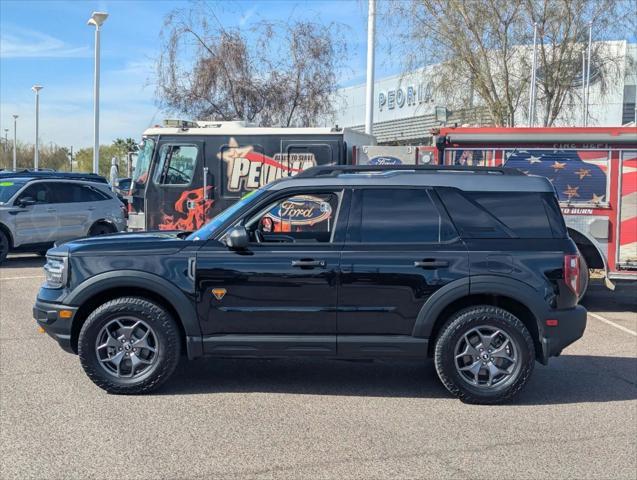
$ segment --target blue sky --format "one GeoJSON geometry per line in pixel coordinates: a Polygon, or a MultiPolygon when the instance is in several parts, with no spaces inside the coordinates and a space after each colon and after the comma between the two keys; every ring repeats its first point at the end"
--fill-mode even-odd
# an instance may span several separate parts
{"type": "MultiPolygon", "coordinates": [[[[18,140],[34,142],[34,95],[30,88],[35,82],[44,85],[40,99],[40,140],[78,148],[92,145],[92,127],[93,51],[94,29],[85,24],[93,11],[100,10],[110,13],[101,34],[101,143],[108,143],[116,137],[139,137],[144,129],[168,116],[156,108],[152,80],[152,65],[159,52],[159,37],[165,15],[172,10],[189,6],[187,1],[146,0],[52,1],[0,0],[0,134],[8,127],[10,137],[13,132],[13,114],[18,114],[18,140]]],[[[260,19],[308,18],[325,22],[338,21],[344,25],[350,51],[348,62],[350,67],[341,80],[343,86],[365,82],[367,0],[336,0],[240,1],[226,0],[217,4],[221,20],[225,26],[249,24],[260,19]]],[[[402,65],[387,55],[381,45],[377,50],[377,75],[387,75],[399,72],[402,65]]]]}

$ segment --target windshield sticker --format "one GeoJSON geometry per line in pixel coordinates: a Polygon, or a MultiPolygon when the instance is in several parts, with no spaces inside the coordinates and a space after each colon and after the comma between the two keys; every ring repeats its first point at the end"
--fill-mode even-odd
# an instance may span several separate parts
{"type": "Polygon", "coordinates": [[[268,212],[268,216],[275,222],[284,222],[293,226],[304,225],[315,225],[330,218],[332,213],[332,209],[329,203],[320,198],[304,195],[299,195],[284,201],[273,208],[268,212]]]}
{"type": "Polygon", "coordinates": [[[6,182],[0,182],[0,187],[9,187],[14,185],[14,183],[13,182],[9,182],[5,181],[6,182]]]}
{"type": "Polygon", "coordinates": [[[255,152],[252,145],[240,146],[235,138],[231,137],[228,146],[224,147],[221,152],[217,154],[218,158],[224,161],[226,166],[227,190],[233,192],[256,189],[280,178],[292,176],[308,168],[316,166],[317,162],[313,153],[276,153],[273,158],[259,152],[255,152]]]}

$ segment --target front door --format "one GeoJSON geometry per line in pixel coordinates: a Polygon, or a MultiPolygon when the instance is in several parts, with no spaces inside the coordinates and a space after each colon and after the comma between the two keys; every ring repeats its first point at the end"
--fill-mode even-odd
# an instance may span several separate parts
{"type": "Polygon", "coordinates": [[[281,194],[258,207],[239,221],[248,230],[251,240],[249,247],[243,250],[233,251],[215,241],[211,246],[205,246],[197,253],[196,280],[199,299],[199,315],[204,336],[204,348],[213,354],[219,347],[220,335],[245,334],[259,335],[262,340],[264,335],[300,335],[297,347],[312,336],[321,339],[318,346],[307,346],[309,352],[315,347],[317,353],[333,354],[335,350],[337,287],[342,228],[344,220],[339,220],[339,209],[346,195],[341,191],[322,191],[281,194]]]}
{"type": "Polygon", "coordinates": [[[371,188],[354,191],[348,232],[341,259],[341,279],[338,320],[339,346],[343,335],[412,335],[416,319],[425,302],[436,290],[453,281],[469,275],[468,254],[462,241],[458,238],[434,192],[424,188],[381,188],[371,188]]]}
{"type": "Polygon", "coordinates": [[[17,198],[14,204],[16,205],[15,213],[15,244],[20,245],[42,243],[47,243],[55,240],[59,225],[54,193],[54,184],[51,182],[34,182],[23,190],[17,198]],[[35,201],[35,204],[25,207],[16,207],[20,200],[26,198],[30,198],[35,201]]]}

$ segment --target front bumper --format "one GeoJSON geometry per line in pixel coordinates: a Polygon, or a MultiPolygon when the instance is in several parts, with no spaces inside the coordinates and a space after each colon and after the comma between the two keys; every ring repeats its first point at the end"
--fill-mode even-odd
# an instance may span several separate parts
{"type": "Polygon", "coordinates": [[[557,326],[544,326],[543,336],[541,337],[542,357],[541,362],[547,365],[549,357],[558,356],[562,350],[583,336],[587,321],[587,312],[585,308],[579,305],[571,309],[559,310],[551,311],[545,320],[551,319],[557,321],[557,326]]]}
{"type": "Polygon", "coordinates": [[[33,316],[39,326],[43,328],[45,332],[55,339],[64,351],[75,353],[72,347],[71,339],[73,320],[75,317],[78,308],[60,304],[55,304],[42,301],[38,299],[33,308],[33,316]],[[70,312],[70,316],[66,312],[66,317],[60,315],[60,311],[70,312]]]}

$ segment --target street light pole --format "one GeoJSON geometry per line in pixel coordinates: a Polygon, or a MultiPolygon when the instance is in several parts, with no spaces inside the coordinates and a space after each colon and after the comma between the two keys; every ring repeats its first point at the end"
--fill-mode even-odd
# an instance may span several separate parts
{"type": "Polygon", "coordinates": [[[99,92],[100,70],[100,28],[108,16],[108,14],[104,12],[94,12],[86,24],[95,26],[94,79],[94,139],[93,162],[93,173],[99,173],[99,92]]]}
{"type": "Polygon", "coordinates": [[[369,0],[368,9],[368,29],[367,52],[367,66],[366,89],[366,104],[365,127],[365,133],[371,135],[373,132],[373,108],[374,86],[374,66],[375,34],[376,0],[369,0]]]}
{"type": "Polygon", "coordinates": [[[13,114],[13,118],[14,120],[13,153],[13,171],[17,171],[17,121],[18,115],[13,114]]]}
{"type": "Polygon", "coordinates": [[[34,168],[37,172],[39,165],[39,91],[44,87],[36,84],[32,86],[32,89],[35,93],[35,140],[34,163],[34,168]]]}

